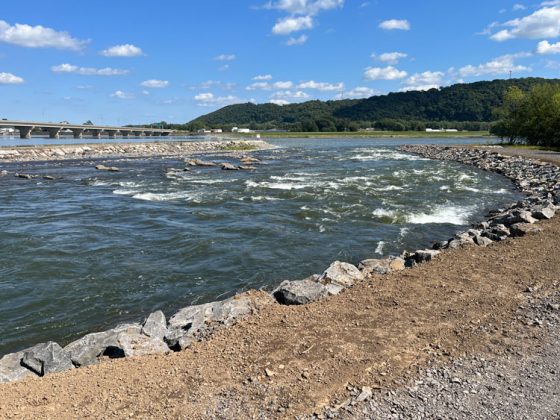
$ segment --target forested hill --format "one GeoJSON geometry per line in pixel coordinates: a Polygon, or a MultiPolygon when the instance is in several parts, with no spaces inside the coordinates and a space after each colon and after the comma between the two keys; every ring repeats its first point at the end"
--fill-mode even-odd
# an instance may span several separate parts
{"type": "Polygon", "coordinates": [[[272,104],[264,104],[258,105],[250,103],[227,106],[221,109],[193,120],[189,125],[193,128],[227,128],[235,125],[249,127],[255,129],[288,129],[298,131],[337,131],[369,126],[384,129],[420,129],[433,123],[463,123],[461,128],[468,128],[468,123],[472,123],[476,126],[493,121],[493,110],[502,103],[505,91],[511,86],[516,86],[525,91],[536,85],[546,82],[560,83],[560,79],[524,78],[520,79],[485,81],[451,86],[427,91],[416,91],[395,93],[358,100],[322,101],[312,101],[281,106],[272,104]]]}

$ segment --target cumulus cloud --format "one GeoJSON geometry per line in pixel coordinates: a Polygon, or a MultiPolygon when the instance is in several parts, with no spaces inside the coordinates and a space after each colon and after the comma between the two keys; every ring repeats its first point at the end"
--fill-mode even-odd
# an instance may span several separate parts
{"type": "Polygon", "coordinates": [[[289,89],[293,87],[293,82],[289,81],[279,81],[274,83],[262,82],[256,82],[246,87],[246,90],[252,91],[257,90],[268,90],[285,89],[289,89]]]}
{"type": "Polygon", "coordinates": [[[142,87],[151,88],[164,88],[169,86],[169,82],[164,80],[151,79],[149,80],[143,81],[141,84],[142,87]]]}
{"type": "Polygon", "coordinates": [[[560,36],[560,5],[554,5],[551,7],[544,7],[525,17],[511,20],[501,25],[507,28],[499,31],[491,35],[489,39],[500,42],[516,38],[541,39],[548,38],[555,38],[560,36]]]}
{"type": "Polygon", "coordinates": [[[0,72],[0,84],[5,85],[9,85],[20,84],[24,83],[24,79],[11,73],[4,72],[0,72]]]}
{"type": "Polygon", "coordinates": [[[382,22],[379,24],[379,28],[386,30],[403,30],[407,31],[411,29],[411,26],[408,20],[390,19],[391,20],[386,20],[382,22]]]}
{"type": "Polygon", "coordinates": [[[294,32],[311,29],[313,28],[313,18],[310,16],[303,16],[299,17],[289,17],[283,18],[278,21],[277,22],[272,29],[273,34],[278,35],[288,35],[294,32]]]}
{"type": "Polygon", "coordinates": [[[377,94],[378,92],[368,87],[355,87],[355,88],[337,95],[336,94],[335,99],[359,99],[368,98],[377,94]]]}
{"type": "Polygon", "coordinates": [[[217,61],[232,61],[236,59],[236,55],[232,54],[221,54],[213,58],[217,61]]]}
{"type": "Polygon", "coordinates": [[[80,50],[89,42],[84,40],[80,40],[71,36],[68,32],[59,31],[39,25],[37,26],[32,26],[25,24],[19,24],[11,25],[5,21],[0,20],[0,42],[2,42],[28,48],[50,48],[74,50],[80,50]]]}
{"type": "Polygon", "coordinates": [[[293,91],[287,90],[285,91],[281,91],[275,92],[272,96],[271,94],[271,98],[282,99],[300,99],[298,100],[306,99],[310,97],[310,95],[305,92],[301,91],[293,91]]]}
{"type": "Polygon", "coordinates": [[[272,1],[265,5],[265,8],[270,9],[276,9],[284,11],[288,13],[299,15],[315,15],[324,10],[329,10],[343,7],[345,0],[279,0],[277,1],[272,1]]]}
{"type": "Polygon", "coordinates": [[[57,66],[50,67],[54,73],[70,73],[88,76],[112,76],[125,75],[130,72],[127,70],[110,68],[110,67],[101,68],[85,67],[81,67],[65,63],[57,66]]]}
{"type": "Polygon", "coordinates": [[[297,86],[298,89],[307,89],[323,91],[325,92],[330,91],[339,91],[344,89],[344,83],[334,83],[316,82],[311,80],[305,82],[299,83],[297,86]]]}
{"type": "Polygon", "coordinates": [[[435,71],[427,71],[415,74],[406,79],[405,86],[400,91],[424,91],[429,90],[435,88],[439,88],[443,82],[443,79],[445,75],[443,72],[435,71]]]}
{"type": "Polygon", "coordinates": [[[271,99],[269,102],[273,104],[281,106],[288,105],[290,104],[290,102],[284,99],[271,99]]]}
{"type": "Polygon", "coordinates": [[[524,72],[530,72],[532,68],[515,64],[515,59],[526,56],[526,54],[513,54],[511,55],[505,55],[494,59],[490,61],[477,66],[469,65],[459,69],[459,75],[462,77],[467,77],[489,75],[498,75],[509,74],[510,71],[515,73],[524,72]]]}
{"type": "Polygon", "coordinates": [[[267,81],[273,79],[273,76],[269,74],[264,74],[266,75],[258,75],[252,78],[252,80],[259,81],[267,81]]]}
{"type": "Polygon", "coordinates": [[[116,91],[110,95],[111,97],[119,99],[134,99],[134,94],[126,92],[119,90],[116,91]]]}
{"type": "Polygon", "coordinates": [[[131,44],[124,44],[120,45],[117,45],[101,51],[100,54],[106,57],[136,57],[144,55],[142,49],[138,47],[131,44]]]}
{"type": "Polygon", "coordinates": [[[400,52],[390,52],[386,53],[383,53],[378,56],[374,54],[372,54],[372,58],[373,58],[391,65],[395,65],[396,64],[402,59],[408,57],[408,54],[400,52]]]}
{"type": "Polygon", "coordinates": [[[552,44],[545,40],[538,43],[536,52],[539,54],[560,54],[560,42],[559,42],[552,44]]]}
{"type": "Polygon", "coordinates": [[[194,96],[195,101],[197,102],[199,106],[211,107],[228,105],[240,102],[239,98],[231,95],[225,96],[216,96],[212,93],[209,92],[205,93],[201,93],[194,96]]]}
{"type": "Polygon", "coordinates": [[[308,36],[304,34],[303,34],[298,37],[291,37],[286,41],[286,45],[289,46],[291,46],[302,45],[306,43],[308,39],[308,36]]]}
{"type": "Polygon", "coordinates": [[[377,67],[368,67],[365,72],[364,76],[366,80],[396,80],[405,78],[409,74],[405,71],[402,71],[392,66],[388,66],[383,68],[377,67]]]}

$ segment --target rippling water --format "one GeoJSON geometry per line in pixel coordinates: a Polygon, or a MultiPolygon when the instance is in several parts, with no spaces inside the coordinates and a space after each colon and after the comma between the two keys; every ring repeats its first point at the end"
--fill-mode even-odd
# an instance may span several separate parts
{"type": "MultiPolygon", "coordinates": [[[[3,165],[1,169],[61,177],[57,182],[0,177],[0,355],[50,338],[65,344],[78,335],[113,326],[122,321],[139,321],[152,310],[162,309],[169,315],[179,307],[219,299],[250,288],[270,288],[285,279],[296,279],[320,272],[336,258],[356,263],[363,258],[396,254],[403,250],[430,246],[431,240],[448,238],[457,230],[482,218],[487,211],[519,198],[511,183],[502,177],[457,164],[432,161],[395,151],[395,145],[417,141],[345,140],[277,140],[278,149],[252,153],[264,162],[253,172],[232,172],[210,167],[169,174],[167,168],[184,168],[183,160],[154,158],[109,161],[123,170],[117,173],[99,172],[92,167],[100,161],[3,165]]],[[[232,161],[231,157],[217,155],[210,157],[217,162],[232,161]]]]}

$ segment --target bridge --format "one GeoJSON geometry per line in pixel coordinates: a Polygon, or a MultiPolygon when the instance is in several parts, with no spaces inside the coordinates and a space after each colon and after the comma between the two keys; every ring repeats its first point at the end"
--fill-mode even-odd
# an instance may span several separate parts
{"type": "Polygon", "coordinates": [[[27,121],[22,121],[0,120],[0,128],[13,128],[18,131],[21,139],[30,139],[33,130],[41,130],[41,132],[47,132],[50,138],[58,139],[61,133],[71,133],[75,139],[80,139],[85,133],[90,136],[95,138],[99,138],[103,135],[107,135],[110,139],[117,136],[126,137],[133,135],[137,137],[146,136],[167,136],[173,133],[173,130],[138,127],[120,127],[87,125],[75,125],[67,123],[50,123],[27,121]]]}

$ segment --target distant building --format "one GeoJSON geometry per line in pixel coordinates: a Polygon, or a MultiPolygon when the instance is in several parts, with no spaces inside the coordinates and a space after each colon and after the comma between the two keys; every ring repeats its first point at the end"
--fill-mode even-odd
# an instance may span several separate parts
{"type": "Polygon", "coordinates": [[[457,132],[460,130],[456,129],[442,129],[444,128],[438,129],[426,128],[426,132],[457,132]]]}
{"type": "Polygon", "coordinates": [[[212,129],[212,131],[211,129],[212,133],[223,133],[223,130],[221,129],[212,129]]]}
{"type": "Polygon", "coordinates": [[[200,129],[196,132],[199,134],[210,134],[211,132],[210,130],[204,129],[200,129]]]}

